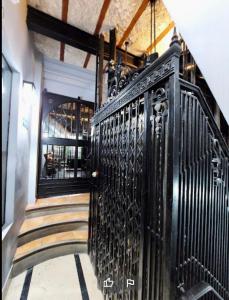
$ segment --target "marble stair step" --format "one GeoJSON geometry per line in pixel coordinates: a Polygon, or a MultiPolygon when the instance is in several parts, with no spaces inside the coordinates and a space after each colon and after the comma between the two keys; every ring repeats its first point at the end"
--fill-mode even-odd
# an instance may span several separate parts
{"type": "Polygon", "coordinates": [[[61,232],[53,234],[48,235],[44,237],[33,240],[17,248],[16,253],[14,259],[13,275],[15,276],[26,269],[44,261],[61,255],[65,255],[73,253],[86,253],[87,249],[88,231],[84,230],[70,230],[72,231],[61,232]]]}
{"type": "Polygon", "coordinates": [[[89,203],[90,195],[89,193],[84,193],[80,194],[76,194],[72,195],[60,196],[48,198],[43,198],[37,199],[35,204],[31,204],[27,206],[27,208],[31,208],[36,207],[47,205],[47,206],[51,205],[66,204],[72,204],[85,203],[89,203]]]}
{"type": "Polygon", "coordinates": [[[88,226],[88,215],[89,215],[88,211],[79,211],[75,212],[67,212],[36,217],[25,219],[20,229],[18,240],[18,245],[20,246],[33,240],[51,234],[73,230],[87,230],[88,226]]]}
{"type": "Polygon", "coordinates": [[[86,211],[90,210],[89,209],[89,200],[90,196],[89,192],[84,194],[71,195],[65,196],[48,198],[38,199],[37,200],[35,204],[29,204],[26,208],[26,218],[36,217],[41,216],[65,212],[86,211]]]}
{"type": "Polygon", "coordinates": [[[72,231],[62,232],[54,234],[49,235],[41,238],[36,239],[21,246],[17,248],[14,259],[14,261],[16,261],[38,250],[42,248],[46,248],[50,246],[68,242],[81,242],[87,243],[88,233],[88,231],[82,231],[74,230],[72,231]]]}

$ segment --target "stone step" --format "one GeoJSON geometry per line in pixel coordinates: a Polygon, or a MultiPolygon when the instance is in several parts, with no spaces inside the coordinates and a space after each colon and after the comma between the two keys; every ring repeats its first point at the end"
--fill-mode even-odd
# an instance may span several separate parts
{"type": "Polygon", "coordinates": [[[48,215],[51,214],[55,214],[65,212],[86,211],[90,210],[89,209],[89,199],[90,195],[87,193],[83,194],[71,195],[65,196],[48,198],[38,199],[37,200],[35,204],[29,204],[26,209],[26,215],[25,213],[26,218],[28,218],[48,215]]]}
{"type": "Polygon", "coordinates": [[[67,212],[55,214],[51,214],[43,216],[28,218],[24,221],[21,227],[18,238],[18,246],[22,246],[24,244],[45,236],[56,233],[74,230],[88,230],[88,211],[78,211],[76,212],[67,212]]]}
{"type": "Polygon", "coordinates": [[[54,258],[58,256],[76,253],[86,253],[87,249],[88,231],[84,230],[70,230],[72,231],[61,232],[53,234],[48,235],[44,237],[35,239],[22,245],[23,246],[18,247],[14,258],[13,267],[13,276],[15,276],[27,269],[48,259],[54,258]]]}

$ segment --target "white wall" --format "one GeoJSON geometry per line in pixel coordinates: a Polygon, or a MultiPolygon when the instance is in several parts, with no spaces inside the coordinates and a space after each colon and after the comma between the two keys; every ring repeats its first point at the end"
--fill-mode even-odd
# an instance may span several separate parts
{"type": "MultiPolygon", "coordinates": [[[[13,79],[11,99],[10,121],[8,145],[7,176],[6,199],[6,223],[2,231],[2,286],[4,288],[12,266],[12,260],[17,246],[16,241],[18,232],[24,217],[25,207],[28,201],[28,183],[31,152],[35,150],[30,145],[34,138],[30,123],[25,126],[24,122],[25,112],[29,113],[33,113],[33,105],[39,106],[40,83],[39,74],[41,68],[37,70],[37,66],[41,63],[39,55],[35,54],[26,23],[27,5],[26,0],[15,1],[11,0],[2,0],[2,52],[13,72],[13,79]],[[22,95],[22,91],[23,81],[27,81],[34,82],[37,95],[36,99],[27,99],[26,104],[26,108],[22,95]]],[[[31,118],[27,116],[29,121],[31,118]]]]}
{"type": "Polygon", "coordinates": [[[75,98],[80,97],[84,100],[90,101],[94,102],[95,98],[95,72],[73,65],[75,66],[69,64],[45,57],[44,60],[44,87],[50,92],[75,98]]]}
{"type": "Polygon", "coordinates": [[[34,203],[36,199],[37,179],[38,161],[38,157],[39,151],[38,153],[39,135],[39,122],[41,103],[41,94],[43,87],[43,77],[42,79],[43,71],[43,56],[39,53],[36,52],[35,60],[34,89],[34,96],[32,100],[32,105],[30,125],[30,148],[29,167],[28,186],[28,190],[27,203],[34,203]]]}
{"type": "Polygon", "coordinates": [[[34,77],[35,87],[35,96],[32,104],[30,134],[30,147],[28,187],[27,203],[34,203],[36,198],[37,177],[38,161],[38,145],[39,127],[40,105],[41,93],[44,88],[50,92],[75,98],[80,97],[84,100],[86,100],[94,102],[95,86],[95,72],[88,70],[49,58],[37,53],[35,57],[34,77]]]}
{"type": "Polygon", "coordinates": [[[185,41],[208,84],[218,104],[228,123],[229,123],[229,41],[228,35],[229,31],[229,0],[191,0],[163,0],[163,1],[176,25],[178,30],[181,34],[185,41]]]}

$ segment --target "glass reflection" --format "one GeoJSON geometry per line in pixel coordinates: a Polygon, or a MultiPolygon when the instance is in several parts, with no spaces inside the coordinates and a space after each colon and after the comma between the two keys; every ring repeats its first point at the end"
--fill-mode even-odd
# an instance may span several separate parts
{"type": "Polygon", "coordinates": [[[76,139],[76,118],[75,114],[76,110],[76,103],[72,102],[71,103],[67,103],[61,104],[55,108],[51,111],[49,113],[44,122],[43,127],[43,137],[46,138],[59,138],[72,139],[76,139]]]}
{"type": "Polygon", "coordinates": [[[91,125],[90,121],[93,115],[93,109],[83,104],[81,104],[80,107],[80,119],[79,134],[78,139],[83,140],[87,140],[90,138],[91,132],[91,125]]]}
{"type": "Polygon", "coordinates": [[[42,139],[46,138],[42,146],[41,163],[41,179],[58,179],[81,178],[87,178],[90,176],[89,157],[89,143],[91,136],[91,119],[93,115],[93,109],[89,107],[89,105],[76,102],[66,102],[51,109],[47,116],[46,116],[42,125],[42,139]],[[63,139],[55,141],[54,138],[63,139]],[[79,142],[76,140],[82,140],[79,142]]]}
{"type": "Polygon", "coordinates": [[[74,170],[75,152],[75,148],[77,147],[72,146],[68,146],[48,145],[43,145],[42,158],[42,178],[51,179],[63,179],[74,178],[74,170]]]}

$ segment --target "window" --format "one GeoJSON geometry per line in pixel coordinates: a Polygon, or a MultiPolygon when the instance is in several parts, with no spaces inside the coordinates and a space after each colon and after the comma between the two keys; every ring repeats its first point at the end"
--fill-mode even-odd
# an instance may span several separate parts
{"type": "Polygon", "coordinates": [[[89,177],[89,147],[91,132],[91,119],[93,115],[93,104],[86,103],[82,103],[76,99],[72,99],[68,103],[68,98],[58,95],[52,94],[51,97],[48,93],[44,95],[41,134],[42,143],[40,161],[40,180],[59,179],[68,179],[85,178],[89,177]]]}
{"type": "Polygon", "coordinates": [[[68,102],[70,103],[64,103],[52,109],[48,114],[45,120],[43,130],[43,138],[53,138],[51,137],[57,138],[72,139],[76,139],[76,103],[72,102],[68,102]]]}
{"type": "Polygon", "coordinates": [[[79,135],[79,139],[86,140],[87,140],[90,138],[91,132],[91,126],[90,121],[93,115],[93,109],[83,104],[81,104],[80,107],[80,120],[79,135]]]}
{"type": "Polygon", "coordinates": [[[7,166],[8,144],[9,127],[10,115],[10,105],[12,78],[12,72],[3,56],[2,57],[2,227],[5,223],[5,214],[6,192],[6,184],[7,166]]]}

